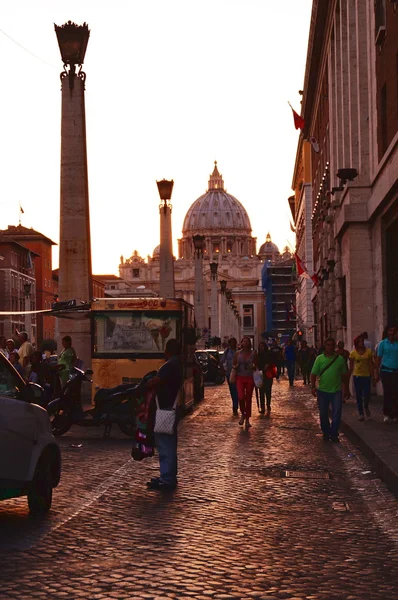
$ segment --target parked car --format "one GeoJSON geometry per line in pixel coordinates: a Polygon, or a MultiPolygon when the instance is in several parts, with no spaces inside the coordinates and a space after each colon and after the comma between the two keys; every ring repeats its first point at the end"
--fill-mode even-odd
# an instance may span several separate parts
{"type": "Polygon", "coordinates": [[[20,376],[8,360],[0,352],[0,500],[27,495],[30,512],[38,514],[47,512],[51,507],[53,490],[59,483],[61,471],[61,458],[59,446],[52,433],[50,419],[46,410],[36,403],[36,398],[41,397],[42,388],[36,384],[28,383],[20,376]]]}

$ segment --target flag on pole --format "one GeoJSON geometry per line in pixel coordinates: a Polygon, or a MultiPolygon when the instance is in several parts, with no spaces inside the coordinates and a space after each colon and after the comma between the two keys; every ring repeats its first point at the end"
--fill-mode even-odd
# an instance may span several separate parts
{"type": "Polygon", "coordinates": [[[294,123],[295,128],[296,130],[298,129],[303,130],[305,125],[305,121],[304,120],[293,108],[290,103],[289,101],[288,103],[293,113],[294,123]]]}
{"type": "Polygon", "coordinates": [[[21,206],[20,204],[20,213],[23,214],[24,214],[24,211],[22,207],[21,206]]]}
{"type": "Polygon", "coordinates": [[[298,276],[304,275],[303,276],[311,279],[316,286],[318,285],[319,281],[317,274],[313,272],[311,275],[307,267],[304,262],[300,258],[296,252],[295,254],[297,273],[298,276]]]}

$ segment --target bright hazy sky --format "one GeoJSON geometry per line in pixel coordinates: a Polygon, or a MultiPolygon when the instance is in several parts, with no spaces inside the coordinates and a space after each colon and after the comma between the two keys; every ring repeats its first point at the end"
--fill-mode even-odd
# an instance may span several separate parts
{"type": "MultiPolygon", "coordinates": [[[[159,199],[155,179],[174,178],[173,205],[173,239],[180,238],[183,219],[191,203],[204,192],[216,159],[228,192],[238,198],[247,210],[259,248],[268,231],[280,248],[295,241],[289,226],[288,205],[298,136],[287,100],[300,112],[300,90],[303,84],[312,0],[112,0],[69,0],[2,0],[0,6],[0,44],[2,91],[0,98],[0,207],[0,229],[19,222],[19,201],[23,207],[22,224],[38,230],[58,243],[59,233],[60,127],[61,100],[59,75],[62,65],[53,23],[61,25],[68,20],[88,24],[91,31],[84,67],[86,74],[86,108],[93,273],[117,273],[120,256],[130,257],[135,248],[145,257],[159,242],[159,199]],[[39,58],[34,57],[6,37],[4,32],[39,58]]],[[[56,268],[58,261],[57,247],[52,258],[56,268]]]]}

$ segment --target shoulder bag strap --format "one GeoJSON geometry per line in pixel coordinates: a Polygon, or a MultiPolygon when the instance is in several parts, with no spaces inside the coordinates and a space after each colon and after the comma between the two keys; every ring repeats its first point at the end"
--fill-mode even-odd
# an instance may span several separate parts
{"type": "Polygon", "coordinates": [[[334,363],[337,359],[339,355],[337,354],[336,354],[333,360],[320,372],[319,377],[321,377],[334,363]]]}

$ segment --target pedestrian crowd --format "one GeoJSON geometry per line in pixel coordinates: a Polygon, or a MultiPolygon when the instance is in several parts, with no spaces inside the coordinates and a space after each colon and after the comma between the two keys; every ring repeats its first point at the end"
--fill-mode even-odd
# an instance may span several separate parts
{"type": "Polygon", "coordinates": [[[304,340],[297,345],[289,338],[283,347],[275,339],[269,344],[261,342],[256,352],[249,337],[244,337],[238,347],[236,338],[230,339],[221,359],[221,363],[225,371],[232,401],[233,415],[240,415],[239,424],[247,429],[251,427],[253,389],[255,389],[259,413],[269,418],[271,413],[271,400],[273,381],[278,381],[286,368],[290,388],[294,386],[296,378],[301,374],[304,386],[311,386],[311,394],[317,398],[321,428],[325,440],[337,441],[342,412],[342,406],[350,397],[350,382],[352,377],[359,422],[371,418],[370,403],[372,388],[377,382],[381,381],[383,392],[383,423],[398,422],[398,328],[392,325],[385,328],[382,339],[373,350],[366,331],[355,337],[351,352],[346,349],[343,341],[336,342],[332,337],[327,338],[319,351],[304,340]],[[331,412],[331,420],[329,420],[329,408],[331,412]]]}
{"type": "Polygon", "coordinates": [[[26,381],[37,384],[43,387],[43,395],[46,402],[59,395],[60,389],[67,381],[71,372],[78,360],[75,352],[72,346],[72,340],[70,336],[66,336],[62,338],[62,343],[63,349],[58,356],[52,354],[50,350],[46,349],[42,351],[37,350],[28,338],[27,332],[19,332],[14,338],[7,339],[3,336],[0,336],[0,353],[4,355],[11,363],[17,371],[26,381]]]}

